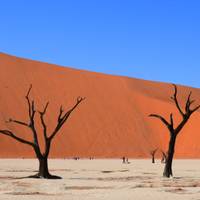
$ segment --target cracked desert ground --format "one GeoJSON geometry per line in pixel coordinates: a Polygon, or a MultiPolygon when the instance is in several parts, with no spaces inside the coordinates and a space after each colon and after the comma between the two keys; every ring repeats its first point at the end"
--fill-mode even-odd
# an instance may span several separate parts
{"type": "Polygon", "coordinates": [[[139,159],[129,160],[131,164],[122,164],[122,160],[118,159],[96,159],[92,160],[84,159],[77,160],[63,159],[49,159],[49,168],[51,173],[63,177],[59,180],[53,180],[37,179],[23,178],[35,173],[38,166],[38,163],[36,159],[0,159],[0,199],[5,200],[9,199],[16,200],[32,200],[36,199],[49,200],[96,200],[94,199],[101,200],[152,200],[160,199],[187,200],[196,200],[200,199],[200,160],[174,160],[173,166],[174,172],[174,178],[167,179],[162,177],[162,173],[164,165],[160,163],[160,160],[156,160],[156,164],[152,164],[150,159],[139,159]]]}

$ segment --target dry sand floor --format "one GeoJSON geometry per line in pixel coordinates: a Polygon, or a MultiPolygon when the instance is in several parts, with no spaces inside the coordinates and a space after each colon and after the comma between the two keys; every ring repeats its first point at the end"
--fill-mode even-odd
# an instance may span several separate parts
{"type": "Polygon", "coordinates": [[[49,200],[112,200],[155,200],[159,199],[188,200],[200,200],[200,160],[174,160],[174,178],[167,179],[162,177],[162,173],[164,165],[158,160],[156,164],[151,164],[151,160],[130,160],[131,164],[122,164],[122,160],[110,159],[89,160],[85,159],[76,161],[75,160],[53,159],[49,159],[49,167],[52,174],[59,175],[64,178],[60,180],[32,179],[23,177],[31,175],[35,173],[38,166],[37,160],[33,159],[0,159],[0,200],[14,199],[17,200],[32,200],[36,199],[49,200]]]}

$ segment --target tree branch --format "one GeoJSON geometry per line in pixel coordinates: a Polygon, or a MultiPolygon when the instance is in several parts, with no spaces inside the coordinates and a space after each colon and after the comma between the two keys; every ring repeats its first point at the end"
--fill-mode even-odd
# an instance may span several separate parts
{"type": "Polygon", "coordinates": [[[44,120],[44,116],[47,110],[47,108],[49,104],[49,102],[47,102],[45,106],[43,111],[38,111],[40,115],[41,122],[43,127],[43,132],[45,140],[46,143],[47,137],[47,129],[46,124],[44,120]]]}
{"type": "Polygon", "coordinates": [[[25,96],[27,101],[29,114],[29,118],[31,118],[32,113],[31,112],[31,104],[29,99],[29,95],[32,88],[32,84],[31,84],[27,93],[26,96],[25,96]]]}
{"type": "Polygon", "coordinates": [[[155,155],[156,151],[157,153],[158,148],[155,149],[151,151],[150,152],[150,153],[152,156],[155,155]]]}
{"type": "Polygon", "coordinates": [[[58,116],[58,120],[56,121],[60,122],[62,118],[62,115],[64,111],[62,107],[62,104],[60,107],[60,111],[58,116]]]}
{"type": "Polygon", "coordinates": [[[190,100],[192,92],[190,92],[187,99],[185,107],[185,112],[188,113],[190,112],[190,105],[193,103],[191,102],[195,102],[190,100]]]}
{"type": "Polygon", "coordinates": [[[175,84],[171,84],[174,86],[174,94],[171,98],[175,103],[176,106],[182,116],[183,118],[184,116],[184,114],[178,102],[177,97],[177,86],[175,84]]]}
{"type": "Polygon", "coordinates": [[[29,126],[30,125],[25,122],[17,120],[11,118],[7,121],[5,122],[8,123],[14,123],[19,124],[24,126],[29,127],[29,126]]]}
{"type": "Polygon", "coordinates": [[[200,105],[197,106],[193,109],[190,108],[190,107],[195,101],[196,100],[191,100],[191,96],[192,92],[190,92],[188,96],[185,108],[186,114],[190,115],[194,112],[200,108],[200,105]]]}
{"type": "Polygon", "coordinates": [[[31,101],[30,102],[29,95],[30,93],[32,88],[32,84],[31,84],[28,91],[26,95],[26,99],[27,101],[29,113],[29,117],[30,123],[29,121],[29,126],[32,131],[34,140],[34,144],[39,148],[38,137],[37,138],[37,133],[35,129],[34,121],[35,113],[36,112],[35,109],[35,105],[33,100],[31,101]]]}
{"type": "Polygon", "coordinates": [[[150,114],[149,117],[155,117],[161,120],[166,126],[170,126],[170,125],[167,121],[166,119],[159,115],[155,114],[150,114]]]}
{"type": "Polygon", "coordinates": [[[200,105],[196,106],[193,110],[192,108],[191,113],[192,113],[196,111],[200,108],[200,105]]]}
{"type": "Polygon", "coordinates": [[[65,112],[64,116],[63,113],[62,105],[60,108],[60,112],[58,118],[58,122],[52,134],[50,135],[49,140],[52,140],[55,136],[66,121],[69,117],[70,115],[76,108],[85,98],[86,97],[82,98],[84,97],[78,97],[76,103],[72,108],[65,112]]]}
{"type": "Polygon", "coordinates": [[[26,140],[15,135],[15,134],[8,130],[0,130],[0,134],[1,133],[10,137],[11,137],[20,142],[31,146],[35,146],[34,145],[33,143],[26,140]]]}
{"type": "Polygon", "coordinates": [[[174,125],[173,114],[171,112],[170,117],[170,121],[172,129],[174,129],[174,125]]]}

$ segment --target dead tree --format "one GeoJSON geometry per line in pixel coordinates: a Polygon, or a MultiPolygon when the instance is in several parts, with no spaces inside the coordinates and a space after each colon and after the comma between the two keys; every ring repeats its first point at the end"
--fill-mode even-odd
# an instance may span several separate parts
{"type": "Polygon", "coordinates": [[[167,158],[167,154],[163,151],[161,150],[162,155],[161,162],[162,163],[166,163],[167,158]]]}
{"type": "Polygon", "coordinates": [[[67,111],[64,111],[62,105],[60,108],[59,113],[57,119],[57,123],[55,127],[51,133],[47,133],[47,126],[44,119],[49,103],[50,102],[47,102],[42,111],[37,111],[35,107],[35,103],[33,99],[32,102],[29,97],[32,87],[32,85],[31,85],[25,97],[28,107],[28,118],[27,122],[10,118],[7,122],[12,123],[26,127],[32,132],[32,141],[29,141],[22,138],[16,135],[13,131],[9,130],[0,130],[0,133],[10,137],[18,141],[19,142],[23,143],[32,147],[38,160],[39,160],[39,170],[37,174],[29,177],[36,178],[43,178],[52,179],[61,178],[50,174],[48,168],[48,158],[52,142],[52,141],[58,133],[71,114],[85,98],[79,97],[78,97],[76,102],[72,108],[67,111]],[[38,113],[40,118],[41,124],[43,129],[43,133],[45,145],[44,152],[42,151],[41,150],[38,139],[38,131],[36,130],[35,121],[36,113],[38,113]]]}
{"type": "Polygon", "coordinates": [[[152,157],[152,163],[155,163],[155,153],[157,152],[158,148],[157,148],[152,151],[150,153],[152,157]]]}
{"type": "Polygon", "coordinates": [[[181,115],[182,116],[182,120],[180,121],[176,127],[174,127],[174,122],[173,115],[171,112],[170,117],[170,121],[166,120],[165,118],[160,115],[156,114],[152,114],[148,115],[151,117],[155,117],[161,120],[168,129],[170,134],[170,139],[168,149],[168,153],[163,174],[164,177],[168,177],[173,176],[172,169],[172,164],[174,153],[175,145],[177,136],[189,119],[192,114],[200,108],[200,105],[197,106],[192,109],[191,106],[194,102],[196,100],[191,100],[191,96],[192,92],[190,92],[185,103],[185,105],[184,109],[181,107],[179,101],[178,103],[177,94],[177,86],[174,84],[173,83],[174,89],[174,93],[172,97],[171,98],[175,104],[178,111],[181,115]]]}

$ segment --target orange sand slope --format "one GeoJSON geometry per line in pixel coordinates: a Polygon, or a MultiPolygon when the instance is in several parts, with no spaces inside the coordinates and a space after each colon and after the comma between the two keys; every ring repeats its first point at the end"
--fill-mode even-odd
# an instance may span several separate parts
{"type": "MultiPolygon", "coordinates": [[[[25,128],[4,122],[11,118],[27,121],[28,112],[25,97],[30,84],[32,84],[31,98],[34,98],[38,110],[42,109],[48,100],[50,103],[45,119],[48,125],[48,133],[55,127],[60,105],[63,105],[65,109],[70,108],[75,102],[77,96],[84,96],[86,99],[71,116],[53,142],[50,154],[51,157],[67,157],[74,156],[87,157],[91,156],[98,157],[120,157],[124,156],[135,157],[149,157],[149,152],[157,147],[163,150],[167,150],[168,140],[168,134],[167,130],[159,120],[147,117],[151,113],[158,113],[168,117],[171,112],[174,113],[176,121],[180,119],[173,103],[170,98],[174,88],[169,84],[147,81],[124,77],[107,75],[97,73],[71,69],[45,63],[28,60],[0,53],[0,89],[1,93],[0,98],[0,129],[10,128],[20,136],[31,140],[31,133],[25,128]]],[[[200,113],[196,112],[177,138],[176,157],[193,158],[200,157],[200,113]]],[[[31,147],[21,144],[6,136],[0,134],[0,157],[34,157],[31,147]]],[[[179,98],[182,104],[185,100],[188,92],[191,90],[196,103],[200,102],[200,89],[179,86],[179,98]]],[[[44,144],[41,136],[41,146],[44,144]]],[[[37,120],[37,127],[39,124],[39,120],[37,120]]]]}

